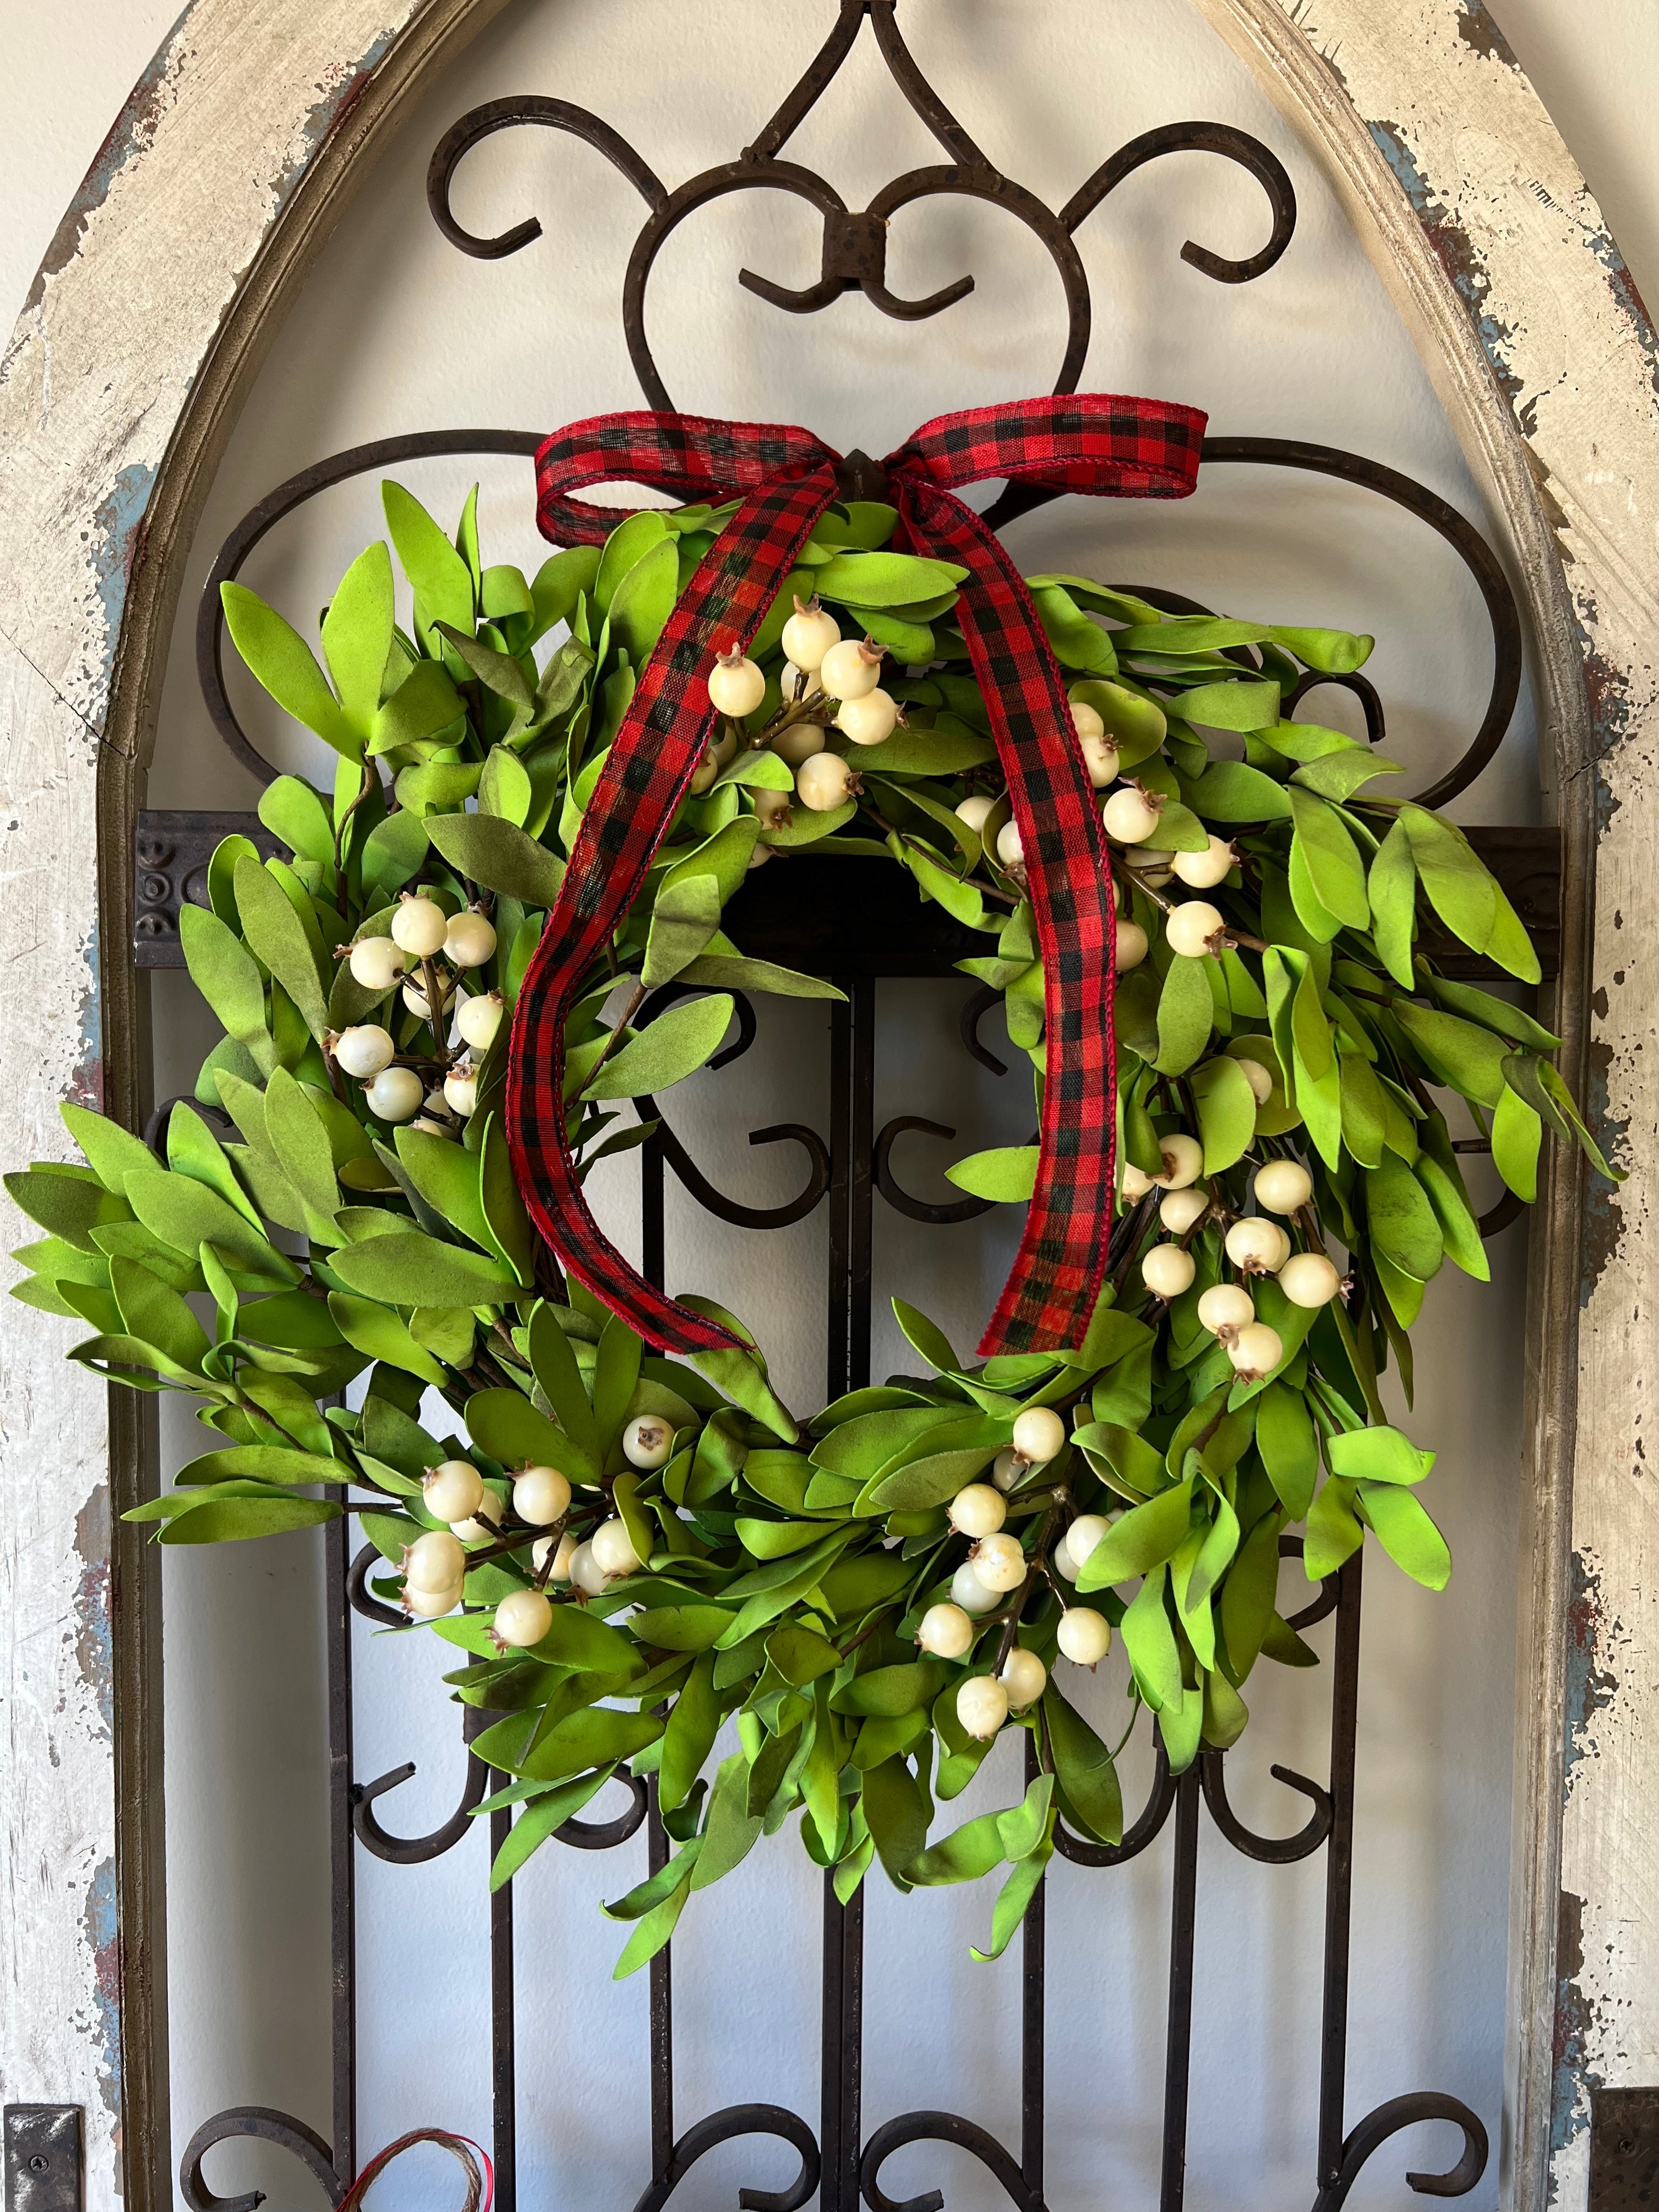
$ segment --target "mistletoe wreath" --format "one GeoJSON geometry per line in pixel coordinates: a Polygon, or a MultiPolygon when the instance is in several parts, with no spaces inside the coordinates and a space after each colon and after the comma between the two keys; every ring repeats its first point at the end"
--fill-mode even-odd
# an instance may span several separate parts
{"type": "Polygon", "coordinates": [[[386,523],[414,600],[405,631],[384,541],[352,563],[321,620],[322,658],[248,589],[222,587],[230,635],[264,689],[341,757],[331,797],[284,775],[259,807],[291,860],[226,838],[179,928],[191,973],[225,1031],[166,1126],[166,1162],[110,1119],[64,1107],[86,1167],[40,1162],[7,1187],[42,1229],[15,1297],[95,1329],[69,1357],[131,1388],[192,1393],[216,1441],[135,1517],[174,1545],[245,1539],[354,1514],[386,1569],[375,1596],[463,1654],[453,1694],[489,1716],[472,1748],[509,1781],[477,1811],[520,1807],[491,1876],[499,1886],[618,1772],[654,1776],[672,1856],[608,1911],[632,1925],[619,1975],[663,1946],[686,1902],[798,1812],[803,1844],[848,1899],[875,1857],[901,1889],[1008,1871],[984,1954],[1001,1954],[1042,1875],[1058,1817],[1109,1844],[1121,1837],[1115,1756],[1066,1697],[1064,1668],[1097,1664],[1117,1634],[1172,1769],[1238,1739],[1255,1664],[1315,1662],[1277,1607],[1281,1534],[1299,1527],[1308,1577],[1329,1577],[1371,1534],[1405,1572],[1439,1589],[1451,1561],[1418,1491],[1434,1458],[1386,1419],[1378,1382],[1391,1358],[1410,1401],[1412,1322],[1444,1260],[1485,1279],[1486,1258],[1438,1095],[1461,1097],[1510,1191],[1530,1201],[1546,1127],[1608,1172],[1549,1056],[1559,1042],[1515,1004],[1441,975],[1416,947],[1421,908],[1522,982],[1540,969],[1505,896],[1454,825],[1368,788],[1395,765],[1340,732],[1280,717],[1303,673],[1351,674],[1373,641],[1335,630],[1165,614],[1133,593],[1066,574],[1024,578],[949,486],[988,476],[1130,497],[1191,490],[1203,418],[1187,410],[1090,396],[937,421],[874,473],[794,431],[627,415],[574,426],[541,449],[539,521],[561,550],[534,576],[480,563],[474,494],[453,543],[404,489],[384,485],[386,523]],[[1041,1141],[959,1161],[963,1188],[1029,1207],[1020,1256],[975,1361],[902,1300],[896,1318],[930,1373],[850,1392],[803,1421],[779,1401],[751,1332],[706,1297],[664,1298],[604,1239],[581,1194],[587,1172],[657,1126],[617,1119],[709,1062],[744,992],[834,998],[830,985],[746,955],[721,929],[725,907],[758,864],[811,872],[852,854],[888,858],[987,945],[961,966],[1003,995],[1009,1038],[1031,1061],[1041,1141]],[[927,1838],[1006,1724],[1032,1732],[1038,1773],[1019,1805],[927,1838]],[[652,483],[686,502],[627,515],[573,497],[597,480],[652,483]],[[636,1026],[647,994],[672,984],[676,1003],[636,1026]],[[738,1747],[706,1772],[728,1717],[738,1747]]]}

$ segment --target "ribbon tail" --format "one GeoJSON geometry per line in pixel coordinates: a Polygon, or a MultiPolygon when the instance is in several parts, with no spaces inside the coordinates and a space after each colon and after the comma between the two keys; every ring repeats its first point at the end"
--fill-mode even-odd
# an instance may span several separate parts
{"type": "Polygon", "coordinates": [[[832,470],[827,465],[791,482],[765,486],[744,501],[686,585],[650,658],[592,795],[562,887],[518,995],[508,1061],[504,1120],[515,1177],[535,1227],[572,1275],[649,1341],[684,1354],[737,1345],[731,1333],[681,1307],[649,1285],[603,1233],[585,1199],[570,1144],[564,1026],[572,1003],[633,903],[695,772],[712,714],[705,680],[718,642],[751,640],[819,514],[836,492],[832,470]]]}
{"type": "Polygon", "coordinates": [[[1116,917],[1094,793],[1078,744],[1063,679],[1025,585],[995,535],[955,495],[906,472],[895,487],[920,543],[945,548],[969,570],[961,586],[958,615],[995,738],[1022,842],[1044,969],[1046,1063],[1037,1176],[1018,1256],[979,1348],[983,1356],[1073,1348],[1083,1340],[1102,1285],[1114,1199],[1116,1077],[1112,1020],[1116,917]]]}

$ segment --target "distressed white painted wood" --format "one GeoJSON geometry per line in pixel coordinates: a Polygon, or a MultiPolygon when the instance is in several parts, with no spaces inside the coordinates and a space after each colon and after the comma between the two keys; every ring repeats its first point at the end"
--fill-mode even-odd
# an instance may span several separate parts
{"type": "MultiPolygon", "coordinates": [[[[1573,870],[1561,1018],[1582,1046],[1595,976],[1594,1094],[1636,1174],[1583,1224],[1577,1180],[1562,1176],[1534,1230],[1534,1374],[1528,1467],[1516,1490],[1531,1534],[1516,1826],[1512,2202],[1583,2203],[1585,2084],[1659,2079],[1659,1869],[1645,1808],[1659,1800],[1659,1730],[1639,1697],[1659,1662],[1642,1458],[1642,1336],[1651,1306],[1653,1111],[1638,1087],[1640,1042],[1654,1028],[1656,888],[1644,744],[1654,716],[1659,620],[1650,580],[1659,475],[1654,337],[1581,179],[1485,11],[1441,0],[1200,0],[1298,125],[1341,186],[1504,514],[1534,620],[1553,755],[1547,762],[1573,870]],[[1564,1901],[1559,2004],[1554,1929],[1564,1901]]],[[[54,1105],[68,1091],[134,1112],[141,1061],[124,956],[127,831],[153,714],[158,653],[200,489],[276,316],[348,189],[354,163],[495,0],[196,0],[143,77],[60,232],[0,374],[0,720],[7,866],[33,896],[0,903],[0,1017],[28,1043],[0,1101],[0,1158],[64,1152],[54,1105]],[[95,823],[103,829],[102,885],[90,866],[95,823]]],[[[118,1834],[117,1801],[153,1806],[160,1777],[143,1773],[142,1583],[112,1604],[103,1496],[135,1479],[97,1393],[61,1367],[59,1331],[33,1322],[10,1328],[0,1374],[0,1563],[10,1782],[0,1884],[0,2085],[5,2095],[80,2100],[89,2111],[89,2203],[166,2202],[155,2087],[132,2072],[147,2024],[122,2019],[120,1975],[139,2004],[152,1930],[110,1925],[116,1896],[142,1921],[136,1818],[118,1834]]]]}

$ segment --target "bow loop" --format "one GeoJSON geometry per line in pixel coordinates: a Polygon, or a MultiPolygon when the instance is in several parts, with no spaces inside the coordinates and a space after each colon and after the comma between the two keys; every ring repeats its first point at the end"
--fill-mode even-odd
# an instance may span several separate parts
{"type": "Polygon", "coordinates": [[[1109,496],[1179,497],[1194,489],[1205,417],[1187,407],[1083,394],[944,416],[925,425],[881,465],[856,452],[843,459],[804,429],[641,412],[597,417],[555,434],[538,452],[538,525],[556,542],[602,543],[623,510],[595,507],[571,495],[595,482],[643,483],[685,501],[741,501],[683,590],[646,665],[585,812],[557,899],[518,996],[508,1060],[505,1121],[517,1181],[535,1224],[574,1274],[648,1340],[685,1353],[736,1344],[726,1329],[665,1298],[607,1241],[585,1201],[571,1147],[574,1100],[567,1100],[564,1022],[643,885],[653,856],[686,794],[713,718],[706,679],[715,651],[752,641],[824,508],[836,499],[890,499],[900,510],[903,543],[944,549],[964,571],[957,611],[1006,778],[1043,964],[1045,1063],[1037,1176],[1018,1255],[981,1348],[985,1354],[1065,1349],[1082,1340],[1101,1287],[1114,1191],[1115,1069],[1111,1033],[1115,916],[1095,793],[1080,753],[1063,678],[1030,594],[997,538],[955,489],[988,477],[1109,496]]]}
{"type": "Polygon", "coordinates": [[[538,525],[543,535],[557,544],[601,544],[629,509],[600,506],[570,495],[594,483],[642,483],[685,503],[722,504],[769,485],[790,483],[838,463],[840,457],[803,428],[785,425],[757,426],[705,418],[638,410],[587,418],[551,435],[537,452],[538,525]]]}

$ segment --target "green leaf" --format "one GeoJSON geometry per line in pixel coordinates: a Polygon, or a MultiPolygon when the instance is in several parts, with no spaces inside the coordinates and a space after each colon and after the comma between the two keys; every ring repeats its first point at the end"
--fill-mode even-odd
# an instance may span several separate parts
{"type": "Polygon", "coordinates": [[[1493,1030],[1520,1045],[1540,1054],[1548,1054],[1560,1048],[1564,1041],[1547,1030],[1525,1011],[1473,986],[1456,982],[1437,975],[1427,977],[1428,988],[1442,1005],[1493,1030]]]}
{"type": "Polygon", "coordinates": [[[492,1863],[489,1887],[492,1893],[507,1886],[536,1850],[592,1800],[617,1770],[609,1763],[592,1772],[537,1796],[517,1817],[492,1863]]]}
{"type": "Polygon", "coordinates": [[[1616,1182],[1625,1180],[1624,1173],[1611,1167],[1584,1123],[1564,1079],[1548,1061],[1540,1060],[1536,1065],[1537,1079],[1546,1097],[1553,1103],[1559,1116],[1567,1121],[1588,1160],[1607,1180],[1616,1182]]]}
{"type": "Polygon", "coordinates": [[[341,1517],[343,1508],[335,1501],[275,1494],[256,1498],[209,1498],[170,1518],[160,1534],[163,1544],[204,1544],[246,1540],[314,1526],[341,1517]]]}
{"type": "Polygon", "coordinates": [[[529,1778],[554,1782],[606,1761],[634,1757],[664,1734],[664,1722],[650,1713],[632,1713],[610,1707],[587,1706],[574,1711],[538,1738],[524,1756],[517,1770],[529,1778]]]}
{"type": "Polygon", "coordinates": [[[1364,1528],[1352,1510],[1352,1487],[1340,1479],[1334,1478],[1326,1481],[1305,1517],[1304,1561],[1309,1581],[1322,1581],[1338,1570],[1364,1542],[1364,1528]]]}
{"type": "Polygon", "coordinates": [[[672,981],[702,952],[719,927],[721,912],[719,883],[711,872],[686,877],[660,890],[652,913],[641,979],[652,989],[672,981]]]}
{"type": "Polygon", "coordinates": [[[1299,853],[1319,903],[1340,922],[1356,929],[1364,929],[1370,920],[1364,868],[1355,842],[1336,811],[1316,794],[1292,787],[1289,791],[1294,827],[1291,884],[1294,890],[1296,855],[1299,853]]]}
{"type": "Polygon", "coordinates": [[[975,1195],[1001,1202],[1027,1202],[1033,1194],[1039,1156],[1037,1146],[994,1148],[972,1155],[945,1168],[946,1179],[975,1195]]]}
{"type": "Polygon", "coordinates": [[[425,830],[434,849],[463,877],[533,908],[551,908],[563,878],[563,862],[521,829],[500,816],[485,813],[434,814],[426,818],[425,830]]]}
{"type": "Polygon", "coordinates": [[[378,1236],[341,1250],[330,1260],[331,1268],[349,1288],[386,1304],[405,1307],[473,1307],[511,1299],[517,1287],[513,1277],[490,1258],[438,1242],[416,1231],[378,1236]]]}
{"type": "Polygon", "coordinates": [[[1141,1505],[1130,1509],[1115,1523],[1082,1565],[1076,1584],[1083,1595],[1151,1571],[1172,1557],[1188,1532],[1193,1492],[1190,1478],[1141,1505]]]}
{"type": "Polygon", "coordinates": [[[985,1951],[970,1946],[970,1954],[977,1963],[992,1963],[1001,1956],[1020,1925],[1046,1870],[1046,1863],[1052,1854],[1052,1819],[1039,1849],[1016,1864],[999,1893],[994,1910],[990,1945],[985,1951]]]}
{"type": "Polygon", "coordinates": [[[350,1469],[341,1462],[311,1452],[273,1445],[258,1444],[223,1448],[198,1456],[179,1469],[173,1480],[180,1487],[203,1486],[234,1480],[253,1480],[289,1486],[311,1485],[321,1482],[347,1483],[354,1480],[350,1469]]]}
{"type": "Polygon", "coordinates": [[[1327,1450],[1333,1472],[1348,1480],[1412,1486],[1423,1480],[1433,1466],[1436,1454],[1418,1449],[1404,1433],[1392,1427],[1381,1425],[1334,1434],[1329,1440],[1327,1450]]]}
{"type": "Polygon", "coordinates": [[[1359,1495],[1369,1520],[1386,1553],[1409,1577],[1432,1590],[1443,1589],[1451,1577],[1451,1557],[1443,1534],[1418,1499],[1408,1490],[1370,1483],[1361,1486],[1359,1495]]]}
{"type": "Polygon", "coordinates": [[[1504,1086],[1505,1043],[1487,1030],[1459,1017],[1396,1001],[1394,1012],[1401,1028],[1421,1054],[1434,1078],[1476,1103],[1495,1109],[1504,1086]]]}
{"type": "Polygon", "coordinates": [[[1182,793],[1189,807],[1206,820],[1224,823],[1245,823],[1289,818],[1291,804],[1284,787],[1261,771],[1242,762],[1224,761],[1212,763],[1197,781],[1182,781],[1182,793]]]}
{"type": "Polygon", "coordinates": [[[1418,806],[1406,806],[1399,816],[1410,838],[1414,861],[1430,901],[1449,930],[1474,951],[1486,954],[1523,981],[1536,982],[1541,971],[1524,932],[1502,890],[1459,830],[1418,806]]]}
{"type": "Polygon", "coordinates": [[[124,1195],[124,1176],[130,1168],[153,1169],[157,1163],[146,1143],[107,1115],[65,1101],[58,1108],[65,1127],[106,1189],[119,1196],[124,1195]]]}
{"type": "Polygon", "coordinates": [[[1042,1705],[1059,1784],[1068,1812],[1100,1841],[1114,1847],[1122,1841],[1122,1801],[1116,1771],[1109,1749],[1051,1682],[1042,1695],[1042,1705]]]}
{"type": "Polygon", "coordinates": [[[585,1097],[599,1099],[636,1097],[669,1088],[706,1064],[719,1048],[732,1018],[734,1002],[728,994],[719,993],[671,1007],[611,1054],[584,1091],[585,1097]]]}
{"type": "Polygon", "coordinates": [[[763,960],[712,952],[698,956],[682,971],[681,980],[687,983],[734,991],[746,990],[799,998],[842,1000],[846,995],[829,981],[763,960]]]}
{"type": "Polygon", "coordinates": [[[454,728],[458,735],[465,705],[441,661],[419,661],[378,711],[368,750],[372,756],[423,744],[454,728]]]}
{"type": "Polygon", "coordinates": [[[434,1388],[443,1388],[450,1379],[443,1364],[414,1339],[404,1322],[387,1306],[336,1291],[328,1294],[328,1312],[343,1340],[367,1358],[388,1364],[434,1388]]]}
{"type": "Polygon", "coordinates": [[[1161,1074],[1182,1074],[1200,1057],[1210,1038],[1214,1019],[1214,1000],[1210,988],[1208,957],[1175,957],[1170,961],[1158,1004],[1158,1053],[1153,1064],[1161,1074]]]}
{"type": "Polygon", "coordinates": [[[446,622],[471,631],[475,609],[473,580],[466,562],[418,501],[397,483],[388,480],[382,483],[382,500],[388,528],[400,562],[428,623],[446,622]]]}
{"type": "Polygon", "coordinates": [[[433,629],[466,667],[489,691],[507,701],[518,714],[527,720],[534,712],[535,698],[527,676],[517,659],[472,635],[470,628],[459,628],[447,621],[436,621],[433,629]]]}
{"type": "Polygon", "coordinates": [[[1414,936],[1416,873],[1410,838],[1402,822],[1396,817],[1372,860],[1368,880],[1369,902],[1371,909],[1373,942],[1390,975],[1406,989],[1413,988],[1413,940],[1414,936]]]}
{"type": "Polygon", "coordinates": [[[988,1813],[971,1820],[917,1855],[904,1869],[907,1880],[916,1887],[939,1887],[980,1879],[1003,1863],[1006,1856],[997,1813],[988,1813]]]}
{"type": "Polygon", "coordinates": [[[1340,804],[1346,803],[1356,791],[1379,775],[1402,773],[1400,764],[1357,744],[1350,750],[1336,751],[1300,767],[1292,773],[1291,782],[1340,804]]]}
{"type": "Polygon", "coordinates": [[[1313,1422],[1303,1394],[1281,1382],[1273,1382],[1257,1398],[1255,1442],[1273,1486],[1291,1520],[1303,1520],[1312,1501],[1318,1472],[1318,1450],[1313,1422]]]}
{"type": "Polygon", "coordinates": [[[910,1887],[904,1870],[925,1847],[928,1817],[927,1805],[906,1762],[896,1756],[866,1771],[864,1777],[863,1802],[865,1814],[879,1856],[890,1881],[902,1890],[910,1887]]]}
{"type": "MultiPolygon", "coordinates": [[[[111,1286],[125,1333],[155,1347],[177,1365],[199,1373],[210,1341],[185,1299],[140,1264],[118,1256],[110,1261],[111,1286]]],[[[246,1473],[244,1468],[227,1472],[246,1473]]]]}
{"type": "Polygon", "coordinates": [[[1251,1086],[1238,1060],[1218,1055],[1196,1068],[1189,1079],[1197,1114],[1199,1133],[1204,1146],[1203,1172],[1207,1176],[1219,1173],[1235,1164],[1249,1148],[1255,1133],[1256,1102],[1251,1086]]]}
{"type": "Polygon", "coordinates": [[[739,1751],[722,1761],[710,1801],[702,1844],[690,1885],[694,1891],[706,1887],[733,1870],[750,1850],[762,1832],[763,1819],[748,1812],[748,1761],[739,1751]]]}
{"type": "Polygon", "coordinates": [[[362,758],[362,741],[348,721],[310,649],[286,620],[244,586],[227,581],[219,586],[228,629],[241,658],[264,690],[290,714],[340,753],[352,759],[362,758]]]}
{"type": "MultiPolygon", "coordinates": [[[[329,1027],[325,988],[320,976],[312,940],[283,888],[266,866],[245,856],[235,864],[234,880],[237,903],[248,946],[287,993],[314,1039],[320,1041],[329,1027]]],[[[246,1040],[258,1057],[253,1041],[246,1040]]]]}
{"type": "Polygon", "coordinates": [[[839,604],[876,608],[912,605],[948,594],[953,596],[960,571],[950,563],[885,551],[837,553],[830,561],[816,569],[813,580],[819,595],[839,604]]]}
{"type": "Polygon", "coordinates": [[[268,1074],[276,1063],[275,1047],[266,1024],[264,983],[256,961],[235,933],[214,914],[192,904],[184,904],[179,914],[179,939],[191,979],[227,1032],[251,1054],[261,1072],[268,1074]]]}
{"type": "Polygon", "coordinates": [[[1443,1236],[1425,1192],[1408,1165],[1389,1154],[1378,1169],[1362,1171],[1368,1229],[1376,1248],[1394,1267],[1419,1282],[1427,1282],[1438,1270],[1443,1256],[1443,1236]]]}
{"type": "Polygon", "coordinates": [[[394,623],[393,588],[390,554],[383,540],[375,542],[358,556],[337,585],[322,623],[320,640],[346,721],[359,738],[367,738],[380,702],[381,683],[392,646],[394,623]]]}
{"type": "Polygon", "coordinates": [[[1279,686],[1273,682],[1243,678],[1200,686],[1183,693],[1177,702],[1182,716],[1189,722],[1210,727],[1241,732],[1263,730],[1274,725],[1279,712],[1279,686]]]}
{"type": "Polygon", "coordinates": [[[479,810],[524,828],[535,799],[531,776],[516,753],[499,744],[492,748],[479,778],[477,791],[479,810]]]}
{"type": "Polygon", "coordinates": [[[1506,1086],[1494,1111],[1492,1131],[1492,1161],[1507,1187],[1528,1204],[1535,1202],[1537,1193],[1537,1166],[1542,1136],[1542,1123],[1538,1112],[1506,1086]]]}
{"type": "Polygon", "coordinates": [[[672,538],[663,538],[631,564],[616,587],[608,609],[612,643],[625,650],[634,668],[642,668],[667,621],[678,592],[678,567],[677,545],[672,538]]]}
{"type": "Polygon", "coordinates": [[[1126,1609],[1120,1629],[1136,1683],[1146,1703],[1156,1712],[1172,1704],[1178,1709],[1182,1697],[1181,1657],[1165,1607],[1164,1594],[1168,1580],[1167,1568],[1159,1565],[1147,1575],[1139,1593],[1126,1609]]]}
{"type": "Polygon", "coordinates": [[[202,1243],[211,1243],[240,1271],[289,1283],[299,1280],[299,1270],[218,1194],[188,1178],[158,1169],[134,1169],[125,1176],[127,1199],[140,1222],[176,1252],[193,1257],[202,1243]]]}

